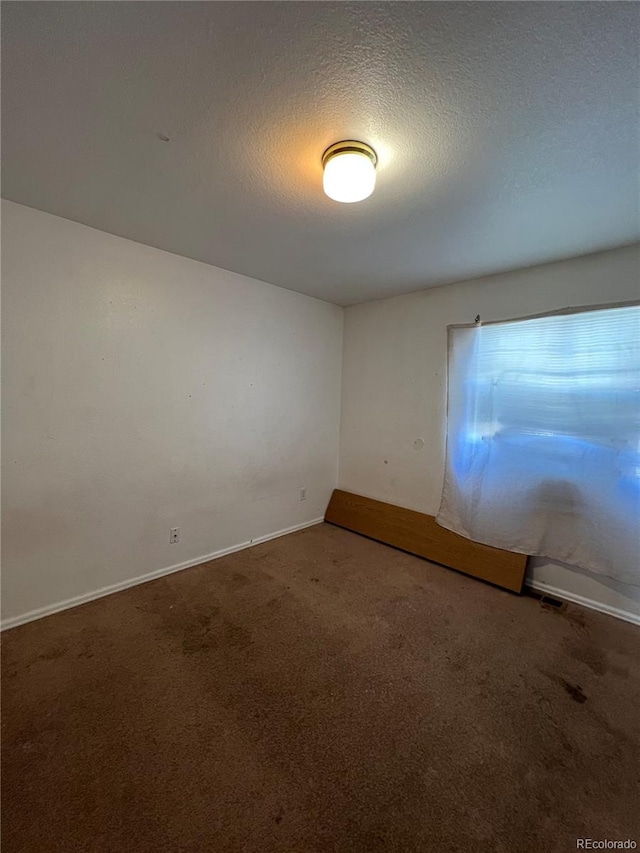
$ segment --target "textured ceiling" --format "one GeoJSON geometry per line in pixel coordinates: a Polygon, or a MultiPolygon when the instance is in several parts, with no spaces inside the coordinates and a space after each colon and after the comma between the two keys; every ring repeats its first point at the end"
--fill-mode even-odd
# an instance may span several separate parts
{"type": "Polygon", "coordinates": [[[522,3],[126,2],[8,2],[3,4],[3,195],[7,198],[132,239],[344,305],[621,245],[639,239],[638,187],[638,51],[640,5],[621,2],[522,3]],[[375,147],[379,157],[378,184],[372,197],[356,205],[339,205],[323,195],[320,157],[327,145],[344,138],[359,138],[375,147]]]}

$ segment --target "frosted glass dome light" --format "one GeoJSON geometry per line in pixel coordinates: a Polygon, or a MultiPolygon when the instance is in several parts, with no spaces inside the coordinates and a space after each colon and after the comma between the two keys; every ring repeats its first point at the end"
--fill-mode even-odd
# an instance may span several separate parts
{"type": "Polygon", "coordinates": [[[370,196],[375,187],[377,158],[373,148],[363,143],[350,140],[336,143],[328,148],[324,153],[322,159],[324,172],[323,177],[323,185],[326,195],[338,202],[351,203],[360,201],[370,196]]]}

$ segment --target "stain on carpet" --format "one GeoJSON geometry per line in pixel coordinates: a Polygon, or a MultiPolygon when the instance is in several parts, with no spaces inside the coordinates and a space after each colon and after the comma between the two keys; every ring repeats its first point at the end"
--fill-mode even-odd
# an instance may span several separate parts
{"type": "Polygon", "coordinates": [[[581,704],[587,701],[587,696],[583,692],[579,685],[574,685],[568,682],[564,679],[560,679],[563,686],[566,691],[573,700],[581,704]]]}

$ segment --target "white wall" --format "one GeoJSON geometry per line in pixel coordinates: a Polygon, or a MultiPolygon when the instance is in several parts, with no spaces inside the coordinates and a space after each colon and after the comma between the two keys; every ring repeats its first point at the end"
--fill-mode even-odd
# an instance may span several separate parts
{"type": "MultiPolygon", "coordinates": [[[[336,483],[343,309],[336,306],[126,240],[9,202],[3,202],[3,610],[4,624],[15,624],[32,611],[47,611],[118,585],[320,518],[336,483]],[[169,527],[181,527],[181,543],[168,545],[169,527]],[[308,487],[308,501],[299,502],[299,487],[308,487]]],[[[478,313],[486,320],[521,316],[562,307],[621,301],[638,297],[639,246],[348,308],[345,313],[340,478],[341,488],[433,514],[438,510],[444,465],[447,324],[471,322],[478,313]]],[[[640,617],[640,590],[560,564],[535,560],[530,575],[535,582],[604,607],[640,617]]]]}
{"type": "Polygon", "coordinates": [[[3,617],[12,625],[28,612],[93,595],[94,591],[320,518],[336,483],[343,310],[330,304],[120,238],[10,202],[3,202],[3,561],[3,617]],[[170,527],[181,527],[181,543],[168,545],[170,527]],[[307,486],[307,502],[298,501],[301,486],[307,486]]]}
{"type": "MultiPolygon", "coordinates": [[[[485,320],[516,318],[559,308],[636,299],[639,293],[640,246],[635,246],[561,262],[351,307],[345,312],[345,324],[339,483],[343,489],[434,515],[438,511],[444,471],[446,392],[446,325],[473,322],[478,313],[485,320]],[[417,439],[425,441],[421,450],[414,445],[417,439]]],[[[619,610],[640,616],[640,588],[622,585],[576,568],[541,560],[531,561],[530,579],[579,599],[584,598],[612,611],[619,610]]]]}

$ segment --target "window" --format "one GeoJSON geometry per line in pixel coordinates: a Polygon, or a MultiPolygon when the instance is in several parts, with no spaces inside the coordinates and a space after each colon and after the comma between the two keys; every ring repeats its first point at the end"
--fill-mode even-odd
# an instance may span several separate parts
{"type": "Polygon", "coordinates": [[[629,306],[470,327],[449,327],[447,459],[444,490],[438,521],[444,526],[477,541],[518,552],[546,556],[591,569],[628,582],[639,583],[640,457],[640,306],[629,306]]]}

